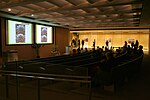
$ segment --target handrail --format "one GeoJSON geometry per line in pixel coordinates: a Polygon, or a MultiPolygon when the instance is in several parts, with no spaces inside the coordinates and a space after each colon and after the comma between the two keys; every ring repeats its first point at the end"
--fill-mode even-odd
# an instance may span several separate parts
{"type": "MultiPolygon", "coordinates": [[[[59,55],[58,58],[58,59],[55,57],[57,57],[56,55],[54,58],[56,58],[56,59],[55,59],[52,58],[54,57],[44,58],[37,59],[38,60],[37,61],[41,62],[43,60],[46,62],[52,62],[50,63],[54,62],[58,62],[67,61],[75,59],[84,58],[82,57],[91,56],[89,54],[92,52],[88,52],[88,53],[74,56],[74,58],[72,55],[66,56],[65,60],[64,58],[62,59],[61,57],[59,60],[59,55]]],[[[33,61],[36,61],[36,58],[35,60],[33,61]]]]}
{"type": "Polygon", "coordinates": [[[90,91],[89,92],[89,100],[91,100],[92,93],[91,86],[91,77],[89,76],[80,76],[66,75],[48,74],[38,73],[24,72],[14,71],[10,71],[0,70],[0,74],[3,76],[7,76],[5,77],[6,79],[6,97],[10,96],[9,95],[8,82],[8,76],[16,77],[16,92],[17,96],[16,96],[17,98],[15,99],[20,100],[18,99],[19,97],[18,98],[19,91],[18,93],[19,89],[18,91],[19,87],[18,89],[19,84],[18,79],[20,77],[26,78],[30,78],[37,79],[38,83],[37,86],[38,90],[37,88],[37,94],[38,100],[40,100],[40,80],[50,80],[57,81],[70,82],[83,83],[87,83],[89,87],[90,91]]]}
{"type": "Polygon", "coordinates": [[[11,63],[15,64],[18,63],[16,64],[20,66],[20,64],[26,65],[29,64],[45,64],[45,66],[55,65],[58,66],[66,67],[71,68],[69,67],[74,68],[82,68],[77,66],[64,65],[60,63],[52,63],[44,62],[30,61],[25,61],[23,64],[21,61],[21,63],[17,61],[15,62],[8,62],[11,63]],[[28,64],[28,62],[29,62],[29,63],[28,64]]]}
{"type": "Polygon", "coordinates": [[[135,61],[143,57],[144,54],[143,54],[138,57],[128,61],[124,63],[118,65],[118,66],[122,66],[135,61]]]}
{"type": "Polygon", "coordinates": [[[77,80],[73,79],[70,79],[58,78],[45,77],[37,76],[33,76],[29,75],[31,76],[27,75],[13,74],[1,74],[4,75],[10,76],[19,77],[29,78],[40,79],[52,80],[57,81],[62,81],[73,82],[86,83],[91,83],[91,81],[89,80],[83,80],[75,79],[77,80]]]}
{"type": "Polygon", "coordinates": [[[73,75],[69,75],[55,74],[51,74],[39,73],[25,72],[15,71],[8,71],[0,70],[1,73],[4,74],[2,73],[16,74],[16,72],[18,73],[17,74],[32,75],[41,76],[53,77],[57,77],[68,78],[72,78],[85,79],[89,79],[92,77],[88,76],[81,76],[73,75]]]}

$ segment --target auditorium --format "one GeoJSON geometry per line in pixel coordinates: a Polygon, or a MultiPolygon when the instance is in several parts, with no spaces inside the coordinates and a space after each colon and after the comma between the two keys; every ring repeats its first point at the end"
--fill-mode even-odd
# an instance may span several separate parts
{"type": "Polygon", "coordinates": [[[0,100],[142,100],[140,99],[150,100],[149,90],[150,91],[150,48],[150,14],[149,10],[150,4],[150,0],[0,0],[0,100]]]}

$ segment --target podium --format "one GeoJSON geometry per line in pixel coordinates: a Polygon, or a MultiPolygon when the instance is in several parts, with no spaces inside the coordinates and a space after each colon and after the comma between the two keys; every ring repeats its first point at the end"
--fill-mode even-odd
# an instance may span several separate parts
{"type": "Polygon", "coordinates": [[[16,50],[9,50],[5,52],[4,53],[4,58],[6,62],[18,61],[18,51],[16,50]]]}
{"type": "Polygon", "coordinates": [[[66,50],[65,54],[70,54],[71,50],[71,47],[70,46],[66,46],[66,50]]]}

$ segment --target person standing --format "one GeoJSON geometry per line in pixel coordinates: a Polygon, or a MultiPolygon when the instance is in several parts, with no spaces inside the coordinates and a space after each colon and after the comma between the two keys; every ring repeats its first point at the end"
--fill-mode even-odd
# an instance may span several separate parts
{"type": "Polygon", "coordinates": [[[84,46],[84,40],[82,40],[82,49],[84,46]]]}
{"type": "Polygon", "coordinates": [[[134,45],[134,47],[137,47],[138,49],[139,45],[139,41],[137,39],[134,45]]]}
{"type": "Polygon", "coordinates": [[[78,48],[80,48],[80,40],[78,40],[78,48]]]}
{"type": "Polygon", "coordinates": [[[95,40],[94,38],[93,47],[94,49],[95,47],[95,40]]]}

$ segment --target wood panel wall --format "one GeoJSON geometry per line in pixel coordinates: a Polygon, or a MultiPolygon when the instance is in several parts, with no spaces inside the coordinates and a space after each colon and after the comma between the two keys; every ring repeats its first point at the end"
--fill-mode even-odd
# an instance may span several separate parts
{"type": "Polygon", "coordinates": [[[109,30],[99,31],[95,32],[97,31],[92,32],[88,31],[90,32],[86,31],[87,32],[82,31],[78,31],[80,32],[76,31],[78,32],[79,36],[79,39],[82,40],[82,39],[85,40],[83,39],[88,38],[88,43],[85,44],[88,45],[88,48],[91,48],[93,44],[94,39],[96,40],[96,44],[95,42],[96,46],[97,46],[101,47],[107,45],[105,44],[106,40],[111,40],[111,43],[112,47],[122,47],[124,45],[124,41],[128,41],[131,38],[135,39],[133,40],[138,40],[140,45],[143,45],[144,49],[144,50],[149,52],[149,47],[150,49],[149,45],[150,41],[149,36],[150,38],[149,33],[150,35],[149,30],[150,29],[146,29],[142,30],[109,30]]]}
{"type": "MultiPolygon", "coordinates": [[[[35,50],[31,47],[31,45],[6,45],[5,35],[6,31],[5,18],[1,18],[1,29],[0,27],[1,33],[1,40],[2,38],[1,43],[2,47],[1,48],[2,52],[2,56],[4,56],[3,53],[9,50],[17,50],[18,52],[18,56],[19,60],[24,60],[29,59],[36,58],[35,50]]],[[[57,45],[60,52],[62,53],[66,52],[65,51],[66,44],[68,44],[68,39],[69,29],[62,28],[60,27],[55,27],[57,28],[53,27],[55,28],[54,35],[54,44],[44,45],[41,46],[40,51],[40,57],[42,58],[51,56],[51,51],[53,46],[56,45],[57,45]]]]}
{"type": "Polygon", "coordinates": [[[62,28],[56,27],[55,41],[56,46],[57,46],[60,53],[62,54],[66,52],[66,48],[65,47],[69,45],[69,35],[70,31],[68,29],[64,28],[62,28]]]}

